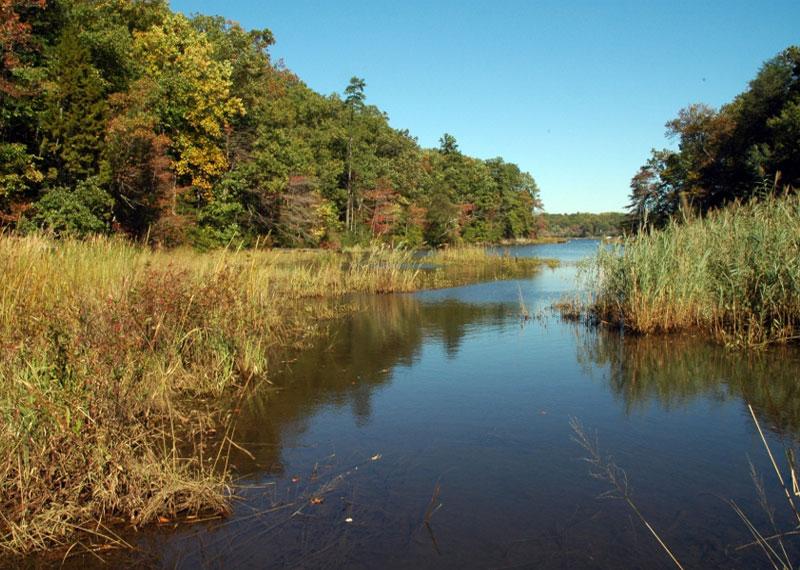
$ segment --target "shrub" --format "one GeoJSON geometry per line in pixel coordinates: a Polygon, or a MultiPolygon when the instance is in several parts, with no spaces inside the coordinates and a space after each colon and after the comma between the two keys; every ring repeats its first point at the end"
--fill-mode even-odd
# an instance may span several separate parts
{"type": "Polygon", "coordinates": [[[90,178],[81,182],[73,189],[58,186],[46,192],[33,208],[28,218],[20,221],[19,228],[26,234],[41,228],[60,237],[85,237],[92,234],[102,234],[110,232],[114,200],[99,184],[96,178],[90,178]]]}

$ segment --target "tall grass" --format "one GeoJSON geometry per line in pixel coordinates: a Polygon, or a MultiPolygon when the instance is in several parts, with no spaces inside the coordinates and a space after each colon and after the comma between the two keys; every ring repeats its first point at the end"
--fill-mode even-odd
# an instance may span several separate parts
{"type": "Polygon", "coordinates": [[[704,331],[727,344],[754,346],[797,339],[800,334],[800,198],[796,196],[770,197],[762,201],[735,205],[702,218],[670,223],[666,228],[629,237],[616,245],[599,249],[587,275],[593,292],[592,311],[601,319],[644,334],[690,330],[704,331]]]}
{"type": "MultiPolygon", "coordinates": [[[[304,303],[307,298],[329,298],[351,293],[410,291],[431,284],[411,253],[380,248],[343,253],[319,251],[223,251],[201,254],[190,250],[152,251],[119,239],[97,239],[86,242],[0,235],[0,445],[0,552],[17,554],[71,544],[77,532],[92,532],[103,542],[114,536],[111,523],[144,524],[226,514],[229,507],[230,485],[227,453],[235,438],[235,424],[225,403],[268,375],[272,350],[302,343],[317,332],[319,321],[336,313],[331,303],[304,303]]],[[[470,253],[471,266],[497,263],[492,256],[470,253]]]]}
{"type": "Polygon", "coordinates": [[[434,270],[424,272],[419,276],[424,287],[443,287],[456,286],[477,281],[486,281],[527,277],[546,267],[553,269],[559,265],[559,261],[555,259],[546,259],[513,256],[506,253],[500,254],[492,251],[483,246],[463,246],[430,251],[422,260],[428,266],[433,266],[434,270]]]}

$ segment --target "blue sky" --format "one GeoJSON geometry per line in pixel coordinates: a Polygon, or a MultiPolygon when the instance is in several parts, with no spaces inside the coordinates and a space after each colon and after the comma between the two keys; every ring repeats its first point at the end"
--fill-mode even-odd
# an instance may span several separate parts
{"type": "Polygon", "coordinates": [[[499,156],[518,164],[536,177],[547,212],[622,210],[627,202],[629,180],[654,147],[669,146],[663,124],[692,101],[720,106],[742,91],[764,61],[791,44],[800,44],[800,0],[657,2],[653,1],[415,0],[394,1],[342,0],[171,0],[173,9],[188,13],[220,14],[249,28],[270,28],[278,41],[271,51],[276,62],[280,58],[311,87],[323,93],[341,92],[353,74],[366,79],[368,101],[388,113],[392,126],[409,129],[423,146],[436,146],[443,132],[453,133],[464,153],[484,158],[499,156]]]}

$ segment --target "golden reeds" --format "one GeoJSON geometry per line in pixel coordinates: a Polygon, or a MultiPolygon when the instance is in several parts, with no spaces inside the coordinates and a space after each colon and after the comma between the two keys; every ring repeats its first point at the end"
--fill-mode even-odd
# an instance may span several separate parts
{"type": "MultiPolygon", "coordinates": [[[[86,242],[0,235],[0,445],[0,551],[17,554],[59,546],[67,548],[76,533],[113,522],[136,525],[226,514],[230,498],[227,456],[235,438],[235,420],[226,415],[225,402],[268,374],[272,350],[298,344],[317,332],[319,320],[337,314],[330,304],[300,302],[311,297],[328,298],[346,294],[399,292],[463,281],[465,272],[423,271],[412,253],[379,247],[350,252],[253,250],[200,253],[190,250],[153,251],[119,239],[97,238],[86,242]]],[[[516,275],[518,268],[535,269],[539,263],[503,261],[485,253],[469,252],[471,277],[516,275]]]]}

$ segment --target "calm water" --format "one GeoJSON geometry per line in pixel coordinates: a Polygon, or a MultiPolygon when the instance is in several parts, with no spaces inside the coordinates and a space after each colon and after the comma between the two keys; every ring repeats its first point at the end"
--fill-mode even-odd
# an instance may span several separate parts
{"type": "Polygon", "coordinates": [[[800,428],[799,355],[789,350],[754,356],[733,354],[694,338],[633,338],[563,322],[553,314],[524,323],[520,319],[519,295],[533,312],[543,309],[575,287],[575,261],[591,253],[598,242],[576,241],[567,244],[511,248],[511,254],[562,258],[569,264],[526,280],[488,283],[446,290],[362,299],[360,311],[333,325],[314,347],[290,358],[280,374],[242,406],[237,438],[254,456],[234,455],[241,499],[229,520],[175,531],[151,531],[140,536],[146,564],[168,567],[209,568],[320,567],[397,568],[669,568],[669,561],[623,501],[598,498],[609,485],[591,477],[582,449],[572,440],[570,417],[578,418],[597,438],[600,449],[628,472],[634,501],[687,567],[750,567],[766,565],[766,559],[754,548],[738,551],[733,548],[752,539],[725,499],[734,499],[770,534],[749,473],[748,456],[762,474],[779,523],[789,527],[788,513],[745,404],[755,405],[775,451],[794,442],[800,428]]]}

